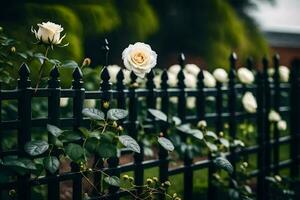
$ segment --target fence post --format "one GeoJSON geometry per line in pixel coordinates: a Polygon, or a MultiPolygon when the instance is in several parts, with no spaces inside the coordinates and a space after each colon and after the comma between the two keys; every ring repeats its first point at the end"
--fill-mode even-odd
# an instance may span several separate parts
{"type": "Polygon", "coordinates": [[[197,79],[198,77],[197,86],[198,90],[196,102],[197,116],[198,120],[205,120],[205,102],[204,85],[204,81],[203,83],[204,77],[203,70],[201,70],[198,74],[197,79]]]}
{"type": "MultiPolygon", "coordinates": [[[[269,62],[267,58],[265,56],[263,59],[263,72],[264,92],[265,97],[264,101],[265,103],[264,106],[264,122],[265,120],[264,127],[265,139],[264,143],[266,156],[265,154],[265,175],[268,176],[270,175],[271,168],[271,146],[272,148],[270,141],[270,123],[268,115],[269,115],[271,107],[270,102],[271,104],[271,91],[269,78],[268,73],[269,62]]],[[[266,180],[266,186],[265,190],[266,194],[270,194],[268,193],[269,189],[268,183],[266,180]]]]}
{"type": "MultiPolygon", "coordinates": [[[[235,72],[237,56],[235,53],[232,53],[230,57],[230,63],[229,82],[229,86],[228,101],[229,115],[230,113],[229,122],[229,133],[232,140],[236,139],[236,95],[235,80],[236,72],[235,72]]],[[[230,147],[230,160],[234,170],[233,171],[232,177],[235,178],[236,178],[236,160],[235,147],[230,147]]]]}
{"type": "Polygon", "coordinates": [[[290,118],[290,132],[291,138],[290,155],[292,162],[290,170],[290,176],[293,177],[298,177],[299,175],[299,151],[300,131],[299,119],[300,107],[299,103],[300,99],[300,61],[299,59],[295,59],[292,63],[291,81],[290,101],[291,105],[290,118]]]}
{"type": "MultiPolygon", "coordinates": [[[[182,122],[185,122],[186,118],[186,103],[185,82],[185,77],[183,69],[184,69],[185,65],[185,57],[183,53],[181,53],[178,60],[181,67],[181,69],[178,74],[178,87],[180,91],[178,98],[178,115],[182,122]]],[[[191,165],[193,161],[189,156],[187,150],[185,150],[184,155],[184,199],[187,199],[192,197],[193,191],[193,170],[191,169],[191,165]]],[[[186,134],[181,134],[181,139],[185,142],[187,142],[187,139],[186,134]]]]}
{"type": "Polygon", "coordinates": [[[257,71],[256,82],[257,87],[256,91],[257,101],[257,141],[258,145],[257,158],[258,173],[257,182],[257,199],[260,200],[265,200],[265,156],[266,156],[265,152],[265,148],[264,143],[265,139],[264,122],[265,124],[264,117],[264,83],[263,78],[261,72],[257,71]]]}
{"type": "MultiPolygon", "coordinates": [[[[131,81],[131,85],[129,89],[129,116],[128,133],[137,141],[141,148],[141,150],[140,154],[136,153],[134,153],[134,163],[135,167],[134,171],[135,183],[138,187],[139,186],[143,185],[144,179],[144,170],[141,164],[142,164],[144,153],[143,146],[142,146],[140,141],[137,140],[139,123],[137,120],[138,112],[139,108],[138,107],[138,98],[136,94],[136,81],[137,77],[132,71],[130,75],[131,81]]],[[[138,193],[140,193],[142,189],[138,189],[138,193]]]]}
{"type": "MultiPolygon", "coordinates": [[[[168,86],[168,75],[167,70],[164,70],[161,76],[161,88],[162,92],[161,97],[161,104],[162,112],[168,114],[169,109],[169,105],[168,86]]],[[[159,169],[159,174],[160,182],[162,182],[162,183],[168,180],[168,168],[169,162],[167,158],[168,156],[168,152],[161,146],[159,146],[159,158],[160,162],[159,169]]],[[[165,137],[167,137],[167,133],[168,125],[165,123],[163,123],[160,129],[164,136],[165,137]]],[[[166,196],[162,195],[160,197],[161,200],[165,199],[165,197],[166,196]]]]}
{"type": "MultiPolygon", "coordinates": [[[[31,81],[29,79],[30,70],[26,64],[22,64],[19,70],[19,74],[20,78],[18,80],[18,87],[20,94],[18,101],[18,118],[20,123],[18,129],[18,144],[19,156],[26,157],[28,156],[24,149],[25,144],[31,140],[31,105],[32,93],[32,89],[30,85],[31,81]]],[[[18,176],[18,188],[17,190],[19,199],[27,200],[31,200],[31,189],[29,181],[30,179],[30,173],[22,176],[18,176]]]]}
{"type": "MultiPolygon", "coordinates": [[[[83,76],[81,71],[79,67],[78,67],[74,70],[73,74],[73,78],[72,87],[74,91],[73,106],[73,111],[74,125],[73,125],[75,132],[79,128],[82,122],[82,115],[83,103],[85,96],[85,90],[83,87],[83,82],[82,80],[83,76]]],[[[78,174],[77,176],[73,178],[73,200],[81,200],[82,198],[82,176],[78,174]]],[[[71,168],[72,172],[80,172],[80,167],[77,163],[71,162],[71,168]]]]}
{"type": "MultiPolygon", "coordinates": [[[[279,58],[280,60],[279,54],[275,54],[273,58],[274,66],[275,71],[273,76],[274,84],[274,108],[276,112],[280,113],[279,106],[280,108],[280,95],[281,91],[280,89],[279,70],[279,58]]],[[[273,156],[274,174],[278,174],[279,172],[279,167],[278,169],[279,163],[280,145],[279,143],[280,133],[277,127],[278,126],[274,126],[274,140],[275,142],[273,148],[273,156]]]]}
{"type": "MultiPolygon", "coordinates": [[[[48,101],[48,123],[52,125],[59,126],[60,106],[60,82],[58,79],[59,75],[59,71],[56,65],[51,69],[50,76],[51,77],[48,82],[50,95],[49,94],[48,101]]],[[[59,200],[60,195],[60,191],[59,182],[54,177],[60,173],[56,172],[53,176],[48,170],[47,172],[47,176],[52,176],[53,178],[54,179],[50,179],[48,186],[48,199],[59,200]]],[[[53,143],[55,137],[50,133],[48,133],[48,140],[50,144],[53,143]]],[[[52,155],[57,157],[59,156],[57,153],[57,149],[53,149],[54,155],[52,155]]]]}

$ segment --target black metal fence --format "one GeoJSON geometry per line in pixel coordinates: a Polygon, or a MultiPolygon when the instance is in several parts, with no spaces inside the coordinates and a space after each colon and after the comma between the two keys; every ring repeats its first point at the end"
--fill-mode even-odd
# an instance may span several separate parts
{"type": "MultiPolygon", "coordinates": [[[[101,75],[101,83],[99,91],[86,91],[83,87],[83,76],[79,68],[75,69],[73,73],[72,89],[60,89],[59,72],[57,66],[52,69],[48,83],[48,88],[40,88],[35,92],[31,86],[29,77],[30,72],[25,63],[19,68],[19,77],[17,89],[13,90],[0,90],[0,109],[4,100],[18,100],[18,116],[16,120],[5,121],[0,117],[0,137],[2,131],[17,130],[17,140],[18,148],[14,150],[4,151],[1,147],[0,152],[1,159],[8,155],[29,156],[24,152],[24,144],[31,140],[32,129],[38,127],[46,128],[46,124],[56,125],[62,128],[69,127],[77,128],[88,124],[88,120],[82,116],[83,103],[85,99],[95,99],[100,100],[100,107],[104,102],[115,100],[118,108],[128,109],[129,113],[128,119],[124,121],[124,127],[133,138],[138,139],[139,127],[138,116],[140,112],[138,98],[142,97],[146,98],[147,108],[155,108],[157,104],[157,99],[161,98],[161,110],[165,113],[170,113],[170,97],[178,97],[177,109],[176,114],[184,122],[196,123],[200,120],[208,120],[215,128],[216,133],[222,131],[225,123],[229,123],[229,133],[232,139],[237,137],[237,125],[241,119],[250,118],[256,120],[257,130],[257,144],[241,150],[232,149],[229,157],[234,167],[240,156],[251,154],[257,154],[257,169],[251,172],[250,177],[257,177],[257,199],[268,199],[267,195],[268,187],[265,177],[272,174],[277,174],[281,168],[289,168],[291,177],[299,176],[299,166],[300,104],[300,62],[296,61],[292,63],[290,83],[281,83],[279,79],[279,57],[275,55],[273,65],[275,72],[272,81],[268,75],[269,61],[263,58],[263,71],[255,71],[256,77],[256,83],[248,87],[236,82],[236,58],[233,53],[230,58],[230,64],[229,81],[227,85],[217,84],[216,88],[205,88],[203,81],[203,72],[199,72],[197,88],[186,88],[184,82],[185,77],[182,70],[178,75],[178,88],[169,88],[167,71],[163,72],[161,78],[161,88],[155,88],[153,71],[147,75],[146,88],[136,88],[132,87],[127,89],[123,83],[124,76],[122,70],[118,73],[116,87],[112,89],[109,81],[110,77],[107,68],[103,68],[101,75]],[[290,135],[282,137],[276,127],[272,138],[268,114],[271,108],[286,116],[290,117],[289,129],[290,135]],[[255,94],[258,104],[257,114],[249,114],[237,106],[237,95],[245,91],[245,87],[255,94]],[[32,98],[48,98],[48,116],[41,118],[32,118],[32,98]],[[63,96],[73,100],[73,117],[62,118],[60,112],[60,100],[63,96]],[[196,110],[195,114],[190,115],[186,108],[187,97],[196,97],[196,110]],[[290,158],[283,161],[279,160],[280,148],[284,144],[289,144],[290,152],[290,158]],[[206,96],[214,96],[215,112],[206,112],[206,96]],[[280,94],[285,90],[289,95],[284,97],[280,94]],[[289,102],[287,105],[282,105],[282,99],[289,102]]],[[[135,183],[141,186],[144,182],[144,170],[153,167],[159,167],[159,179],[163,182],[173,175],[183,174],[184,178],[183,186],[184,190],[183,199],[190,199],[193,193],[193,171],[208,168],[208,199],[214,199],[215,189],[211,183],[213,170],[209,158],[197,162],[185,155],[181,165],[174,168],[169,168],[169,162],[168,153],[160,147],[158,153],[159,159],[144,161],[143,148],[141,154],[134,154],[133,163],[119,166],[119,158],[108,158],[108,167],[104,167],[103,163],[99,163],[97,167],[101,168],[111,174],[118,176],[123,172],[134,171],[135,183]]],[[[11,189],[16,188],[19,199],[27,200],[31,198],[32,187],[39,185],[46,185],[48,189],[48,199],[54,200],[59,199],[60,189],[60,182],[68,180],[72,181],[73,200],[82,200],[83,180],[79,165],[71,162],[71,171],[53,175],[49,173],[44,177],[32,180],[30,175],[18,176],[16,180],[12,180],[0,184],[1,197],[11,189]]],[[[108,195],[95,194],[94,199],[119,199],[126,192],[120,192],[116,187],[111,187],[108,195]]],[[[168,126],[159,123],[148,115],[147,122],[168,137],[168,126]]],[[[179,64],[184,67],[184,59],[180,55],[179,64]]],[[[136,81],[136,76],[131,74],[132,83],[136,81]]],[[[95,177],[100,180],[101,174],[96,172],[95,177]]],[[[250,62],[248,68],[253,69],[250,62]]]]}

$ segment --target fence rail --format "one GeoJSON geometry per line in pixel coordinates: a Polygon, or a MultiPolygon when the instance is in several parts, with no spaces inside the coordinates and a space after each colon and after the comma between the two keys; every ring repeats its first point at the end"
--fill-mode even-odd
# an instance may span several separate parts
{"type": "MultiPolygon", "coordinates": [[[[228,157],[234,166],[233,178],[236,174],[236,166],[241,156],[257,154],[257,169],[250,173],[250,177],[257,177],[257,199],[268,199],[267,192],[269,187],[265,177],[272,174],[278,174],[281,168],[289,168],[292,177],[299,176],[299,159],[300,125],[299,121],[300,105],[300,61],[292,62],[291,78],[290,83],[280,83],[279,76],[279,55],[274,56],[273,65],[275,72],[271,82],[267,71],[269,67],[268,59],[263,59],[263,71],[255,71],[256,77],[256,83],[247,87],[237,82],[236,73],[236,54],[231,54],[230,59],[229,83],[225,86],[218,82],[216,88],[205,88],[203,81],[204,77],[202,70],[198,76],[197,88],[186,88],[184,82],[185,76],[182,69],[178,75],[178,88],[170,88],[168,84],[168,76],[167,71],[163,72],[161,78],[161,88],[155,88],[153,71],[147,75],[146,88],[127,88],[123,83],[124,75],[121,70],[117,76],[117,84],[112,88],[109,82],[110,77],[107,68],[103,68],[101,75],[100,91],[86,91],[83,87],[83,76],[79,68],[75,69],[73,73],[72,89],[60,89],[59,71],[56,66],[51,70],[47,88],[39,88],[36,92],[31,87],[29,78],[30,72],[26,63],[20,66],[17,90],[2,90],[0,85],[0,110],[3,110],[3,101],[10,100],[18,100],[18,117],[14,120],[5,120],[0,113],[0,138],[3,138],[2,132],[17,131],[17,148],[12,150],[4,150],[0,145],[0,158],[10,155],[28,156],[24,150],[24,145],[31,140],[32,129],[37,127],[44,128],[49,123],[63,128],[68,127],[76,130],[81,126],[88,126],[89,121],[82,116],[83,103],[85,99],[95,99],[100,100],[100,106],[107,101],[115,101],[118,108],[128,109],[129,113],[128,119],[123,122],[124,127],[133,138],[137,139],[139,132],[139,122],[138,117],[141,112],[139,98],[145,98],[146,108],[157,108],[157,98],[161,98],[160,107],[163,112],[170,113],[170,97],[178,97],[177,109],[171,110],[184,122],[196,123],[200,120],[208,120],[217,132],[223,131],[225,123],[228,123],[230,138],[235,139],[238,133],[237,126],[240,121],[246,118],[256,120],[257,130],[257,144],[240,150],[231,147],[228,157]],[[289,136],[281,136],[276,126],[272,137],[268,118],[268,114],[271,108],[290,118],[289,136]],[[238,106],[238,95],[249,90],[255,94],[258,104],[257,114],[248,114],[238,106]],[[48,98],[48,117],[32,118],[32,98],[43,98],[48,98]],[[63,96],[73,99],[73,117],[60,117],[60,100],[63,96]],[[289,144],[290,150],[290,158],[280,162],[280,145],[289,144]],[[190,114],[186,107],[187,97],[196,97],[196,110],[195,114],[190,114]],[[214,105],[215,111],[206,112],[208,95],[215,97],[214,105]],[[290,95],[282,97],[283,90],[290,95]],[[286,106],[282,104],[282,100],[289,102],[286,106]]],[[[144,181],[144,170],[153,167],[159,167],[159,178],[163,183],[171,176],[178,174],[184,174],[184,190],[183,199],[189,199],[193,193],[193,171],[201,169],[208,169],[208,199],[215,199],[215,188],[212,183],[212,176],[214,172],[214,168],[209,157],[200,161],[195,161],[185,154],[182,165],[170,169],[168,153],[162,148],[158,148],[158,159],[150,160],[144,160],[143,149],[143,143],[139,141],[142,150],[140,154],[134,154],[132,163],[119,165],[119,158],[108,158],[108,167],[104,167],[103,163],[98,163],[97,167],[109,174],[119,176],[123,172],[134,171],[136,185],[142,185],[144,181]]],[[[60,191],[59,183],[68,180],[72,181],[73,200],[82,199],[83,185],[83,176],[77,163],[70,163],[71,171],[52,175],[48,173],[43,177],[33,179],[28,175],[18,176],[16,180],[0,184],[0,200],[11,189],[16,188],[19,199],[27,200],[31,199],[32,187],[40,185],[48,185],[48,199],[54,200],[59,199],[60,191]]],[[[147,116],[147,127],[162,133],[168,138],[168,125],[160,123],[151,117],[147,116]]],[[[127,193],[110,186],[108,194],[100,195],[95,192],[95,199],[118,199],[127,193]]],[[[95,182],[99,188],[100,173],[94,172],[95,182]]],[[[184,62],[184,56],[180,55],[179,63],[183,70],[184,62]]],[[[134,83],[137,77],[132,73],[130,83],[134,83]]],[[[178,132],[182,140],[186,140],[185,136],[178,132]]],[[[253,70],[250,61],[247,66],[253,70]]],[[[99,107],[106,113],[107,108],[99,107]]],[[[49,141],[53,137],[49,133],[48,137],[49,141]]],[[[59,156],[59,152],[54,152],[54,156],[59,156]]]]}

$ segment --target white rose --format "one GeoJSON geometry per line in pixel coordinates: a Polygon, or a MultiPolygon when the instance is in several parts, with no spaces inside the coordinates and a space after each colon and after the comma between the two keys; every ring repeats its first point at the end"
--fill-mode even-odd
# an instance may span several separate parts
{"type": "Polygon", "coordinates": [[[174,96],[173,96],[169,98],[170,102],[174,104],[177,104],[178,102],[178,98],[174,96]]]}
{"type": "Polygon", "coordinates": [[[187,100],[186,104],[187,102],[187,108],[192,109],[194,109],[196,105],[196,98],[194,97],[188,97],[187,100]]]}
{"type": "Polygon", "coordinates": [[[281,120],[281,115],[280,117],[279,113],[274,110],[271,110],[269,113],[269,114],[268,118],[270,122],[277,122],[281,120]]]}
{"type": "Polygon", "coordinates": [[[186,72],[184,73],[185,77],[184,82],[186,87],[191,88],[196,88],[197,86],[197,78],[193,75],[186,72]]]}
{"type": "Polygon", "coordinates": [[[246,92],[242,98],[242,103],[245,110],[249,113],[255,113],[257,108],[257,103],[255,98],[251,92],[246,92]]]}
{"type": "Polygon", "coordinates": [[[132,45],[131,43],[122,53],[122,57],[124,64],[124,66],[129,70],[134,72],[138,77],[143,78],[145,77],[145,74],[150,72],[152,68],[156,65],[157,61],[157,56],[156,52],[153,51],[150,46],[144,43],[138,42],[132,45]]]}
{"type": "Polygon", "coordinates": [[[274,73],[275,73],[275,69],[273,68],[268,68],[267,71],[269,77],[273,77],[274,73]]]}
{"type": "Polygon", "coordinates": [[[96,105],[96,100],[94,99],[88,99],[84,100],[84,106],[83,104],[84,108],[94,108],[96,105]]]}
{"type": "Polygon", "coordinates": [[[218,68],[214,70],[213,75],[218,82],[222,83],[226,83],[228,80],[228,76],[227,72],[223,69],[222,68],[218,68]]]}
{"type": "Polygon", "coordinates": [[[131,81],[130,75],[131,73],[129,70],[125,69],[121,70],[123,71],[124,78],[123,82],[126,84],[129,84],[131,81]]]}
{"type": "Polygon", "coordinates": [[[155,76],[153,80],[156,88],[160,88],[161,84],[161,73],[160,73],[156,75],[155,76]]]}
{"type": "Polygon", "coordinates": [[[281,120],[277,122],[277,126],[278,130],[283,131],[285,131],[287,129],[287,125],[286,121],[282,120],[281,120]]]}
{"type": "Polygon", "coordinates": [[[177,80],[177,75],[176,75],[172,73],[168,72],[168,83],[170,87],[176,87],[177,86],[178,78],[177,80]]]}
{"type": "Polygon", "coordinates": [[[42,22],[41,24],[37,24],[39,28],[38,31],[32,29],[32,31],[37,39],[46,44],[52,44],[56,45],[60,44],[65,36],[65,35],[61,37],[60,33],[64,30],[62,26],[48,21],[49,22],[42,22]]]}
{"type": "Polygon", "coordinates": [[[244,67],[241,68],[240,67],[237,71],[237,74],[240,81],[244,84],[252,84],[254,80],[254,76],[252,72],[253,71],[251,71],[248,69],[244,67]]]}
{"type": "Polygon", "coordinates": [[[208,87],[215,87],[216,85],[216,81],[213,75],[209,72],[205,70],[203,70],[204,81],[203,79],[203,81],[205,86],[208,87]]]}
{"type": "Polygon", "coordinates": [[[65,98],[60,98],[60,107],[66,107],[68,104],[69,98],[63,97],[65,98]]]}
{"type": "Polygon", "coordinates": [[[177,64],[170,66],[168,70],[168,72],[173,73],[171,74],[177,75],[181,69],[181,66],[177,64]]]}
{"type": "Polygon", "coordinates": [[[107,70],[108,70],[110,77],[110,82],[115,84],[116,82],[117,84],[117,75],[121,69],[121,67],[117,65],[109,65],[108,67],[107,65],[107,70]]]}
{"type": "Polygon", "coordinates": [[[195,76],[196,77],[197,77],[200,71],[200,69],[197,65],[193,64],[186,64],[185,66],[185,70],[189,73],[195,76]]]}
{"type": "Polygon", "coordinates": [[[279,69],[279,76],[281,81],[284,82],[288,82],[289,80],[290,71],[288,67],[284,66],[280,66],[279,69]]]}

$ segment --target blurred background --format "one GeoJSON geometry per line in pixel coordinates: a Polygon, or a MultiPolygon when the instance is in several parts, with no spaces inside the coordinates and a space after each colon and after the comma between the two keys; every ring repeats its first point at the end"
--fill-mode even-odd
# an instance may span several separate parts
{"type": "Polygon", "coordinates": [[[30,30],[32,26],[36,28],[37,23],[49,21],[60,24],[64,27],[64,31],[67,35],[64,41],[70,43],[68,47],[55,49],[51,54],[52,58],[67,60],[74,60],[80,64],[85,57],[92,58],[92,66],[102,65],[101,46],[104,38],[108,38],[110,45],[110,63],[122,65],[121,52],[130,43],[141,41],[151,44],[152,48],[158,53],[158,64],[161,69],[177,62],[177,56],[179,52],[185,52],[188,63],[194,63],[210,70],[217,67],[228,67],[228,56],[233,50],[238,53],[240,65],[244,65],[247,57],[252,56],[258,65],[263,55],[271,56],[275,51],[281,53],[282,64],[289,65],[291,59],[300,56],[300,15],[298,11],[300,7],[300,0],[192,0],[188,1],[180,0],[77,0],[70,1],[64,0],[24,0],[17,3],[10,1],[1,2],[0,15],[0,25],[5,33],[18,41],[17,50],[23,51],[36,48],[35,39],[30,30]]]}

